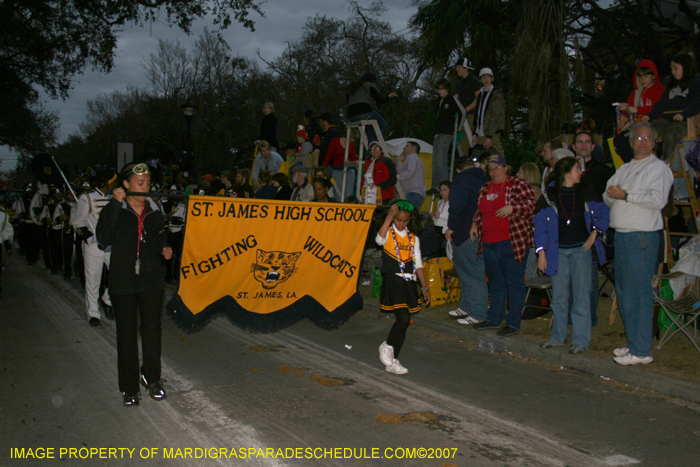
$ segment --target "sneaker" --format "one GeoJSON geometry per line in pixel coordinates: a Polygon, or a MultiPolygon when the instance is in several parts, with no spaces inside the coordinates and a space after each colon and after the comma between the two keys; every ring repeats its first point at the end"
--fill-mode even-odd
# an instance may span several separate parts
{"type": "Polygon", "coordinates": [[[140,393],[138,392],[124,392],[123,395],[123,405],[127,407],[133,406],[137,406],[139,405],[140,393]]]}
{"type": "Polygon", "coordinates": [[[394,351],[393,346],[388,345],[385,341],[379,347],[379,358],[382,364],[383,364],[387,367],[391,366],[395,360],[394,357],[394,351]]]}
{"type": "Polygon", "coordinates": [[[540,348],[544,349],[548,349],[559,346],[563,346],[565,344],[561,343],[558,343],[550,340],[540,344],[540,348]]]}
{"type": "Polygon", "coordinates": [[[629,348],[627,347],[622,347],[624,348],[620,348],[614,349],[613,354],[616,357],[622,357],[626,356],[629,352],[629,348]]]}
{"type": "Polygon", "coordinates": [[[493,323],[489,321],[484,321],[474,326],[474,329],[479,330],[487,330],[498,329],[501,327],[499,324],[493,323]]]}
{"type": "Polygon", "coordinates": [[[457,323],[465,325],[476,324],[480,324],[478,323],[482,322],[470,316],[469,316],[465,318],[461,318],[457,320],[457,323]]]}
{"type": "Polygon", "coordinates": [[[370,286],[372,285],[372,281],[368,280],[365,280],[362,282],[362,286],[370,286]]]}
{"type": "Polygon", "coordinates": [[[469,313],[464,311],[460,308],[455,309],[457,310],[452,310],[448,312],[448,315],[454,317],[462,318],[463,317],[468,317],[469,313]]]}
{"type": "Polygon", "coordinates": [[[495,333],[499,336],[506,337],[514,336],[520,334],[520,330],[514,328],[510,326],[505,326],[495,333]]]}
{"type": "Polygon", "coordinates": [[[638,357],[629,353],[625,354],[627,355],[615,357],[612,359],[617,363],[624,366],[634,365],[641,364],[645,365],[653,362],[653,357],[650,356],[646,357],[638,357]]]}
{"type": "Polygon", "coordinates": [[[99,318],[91,317],[89,320],[89,325],[93,327],[99,327],[101,326],[101,322],[99,318]]]}
{"type": "Polygon", "coordinates": [[[580,345],[572,345],[572,346],[569,351],[570,354],[572,354],[576,355],[584,353],[587,349],[588,348],[580,345]]]}
{"type": "Polygon", "coordinates": [[[160,380],[156,382],[149,384],[146,379],[142,374],[140,381],[142,386],[147,390],[151,398],[157,401],[161,400],[166,399],[167,395],[165,390],[162,385],[164,380],[160,380]]]}
{"type": "MultiPolygon", "coordinates": [[[[408,373],[408,371],[405,367],[401,365],[398,359],[393,359],[393,361],[391,365],[387,365],[386,367],[386,371],[392,373],[400,375],[408,373]]],[[[392,349],[392,354],[393,352],[393,347],[392,349]]]]}

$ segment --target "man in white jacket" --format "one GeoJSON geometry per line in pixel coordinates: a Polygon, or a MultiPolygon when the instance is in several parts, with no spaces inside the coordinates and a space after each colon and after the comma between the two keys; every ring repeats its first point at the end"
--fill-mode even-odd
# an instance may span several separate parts
{"type": "Polygon", "coordinates": [[[660,236],[664,223],[661,211],[666,205],[673,178],[670,168],[653,154],[654,144],[658,135],[648,122],[643,122],[635,125],[630,132],[630,142],[635,158],[621,167],[608,181],[604,199],[610,209],[610,227],[616,229],[614,245],[615,249],[615,259],[616,291],[628,341],[627,346],[613,350],[615,362],[622,365],[648,364],[653,361],[651,348],[652,342],[653,298],[651,283],[657,263],[660,236]]]}

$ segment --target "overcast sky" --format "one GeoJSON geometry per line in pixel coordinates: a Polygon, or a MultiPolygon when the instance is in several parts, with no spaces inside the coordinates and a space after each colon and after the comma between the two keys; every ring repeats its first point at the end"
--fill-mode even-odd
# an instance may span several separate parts
{"type": "MultiPolygon", "coordinates": [[[[56,111],[60,118],[60,132],[59,141],[63,142],[70,135],[78,132],[80,123],[85,119],[87,101],[102,93],[106,93],[125,88],[128,84],[143,88],[148,85],[142,65],[149,55],[157,51],[158,40],[176,40],[189,49],[206,27],[213,30],[213,25],[206,21],[199,21],[192,27],[192,34],[188,36],[178,29],[171,29],[161,22],[141,27],[127,28],[120,34],[114,68],[110,74],[104,75],[86,69],[84,74],[75,79],[75,88],[67,101],[46,99],[45,108],[56,111]]],[[[286,46],[285,42],[301,38],[302,28],[308,18],[318,14],[344,19],[350,15],[346,4],[343,0],[268,0],[261,5],[266,17],[262,18],[254,13],[250,15],[256,24],[256,32],[251,32],[236,23],[223,32],[232,52],[259,62],[262,69],[266,66],[258,59],[257,50],[268,61],[280,55],[286,46]]],[[[411,0],[383,0],[384,5],[389,9],[383,18],[390,23],[394,32],[406,33],[408,19],[417,9],[411,6],[411,0]]],[[[1,170],[13,170],[17,157],[7,147],[0,147],[1,170]]],[[[368,7],[372,0],[358,0],[359,5],[368,7]]]]}

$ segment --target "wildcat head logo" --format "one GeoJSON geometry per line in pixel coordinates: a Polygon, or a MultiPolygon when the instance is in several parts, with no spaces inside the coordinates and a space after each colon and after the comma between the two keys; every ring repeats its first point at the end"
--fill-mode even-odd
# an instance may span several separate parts
{"type": "Polygon", "coordinates": [[[297,270],[295,265],[297,260],[300,256],[302,252],[289,253],[278,251],[269,251],[257,250],[257,262],[252,264],[252,270],[254,274],[254,278],[261,283],[264,289],[273,289],[279,284],[289,279],[297,270]]]}

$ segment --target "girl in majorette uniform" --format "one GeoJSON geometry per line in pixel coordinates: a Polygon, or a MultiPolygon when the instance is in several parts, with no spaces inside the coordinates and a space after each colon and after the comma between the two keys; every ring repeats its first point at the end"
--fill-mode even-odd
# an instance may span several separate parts
{"type": "Polygon", "coordinates": [[[427,306],[430,302],[430,296],[424,274],[419,240],[416,234],[420,231],[420,216],[413,216],[414,207],[409,201],[400,200],[392,203],[386,218],[378,232],[375,241],[379,246],[383,246],[382,263],[382,282],[380,298],[381,311],[394,314],[396,319],[385,342],[380,345],[379,350],[380,361],[386,366],[386,371],[397,374],[405,374],[409,371],[399,363],[398,357],[405,338],[407,329],[410,323],[410,315],[419,311],[421,306],[421,300],[416,283],[420,283],[422,296],[427,306]]]}

